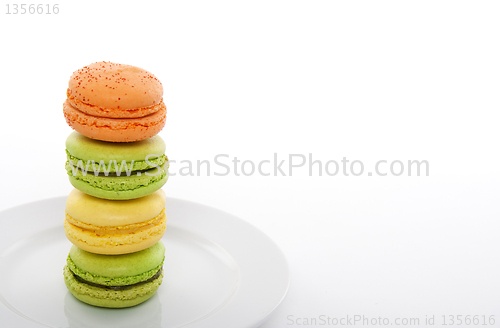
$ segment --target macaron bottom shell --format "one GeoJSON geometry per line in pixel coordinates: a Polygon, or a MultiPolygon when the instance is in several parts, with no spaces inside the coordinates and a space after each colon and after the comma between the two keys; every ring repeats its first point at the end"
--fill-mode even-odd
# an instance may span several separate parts
{"type": "Polygon", "coordinates": [[[84,176],[80,170],[73,176],[71,168],[67,167],[70,183],[77,189],[89,195],[99,198],[111,200],[125,200],[139,198],[153,193],[161,188],[168,181],[168,174],[163,168],[159,168],[162,172],[153,176],[148,176],[144,174],[138,176],[136,172],[135,175],[115,177],[111,176],[96,176],[90,172],[84,176]]]}
{"type": "Polygon", "coordinates": [[[65,284],[70,293],[82,302],[98,307],[113,308],[122,308],[131,307],[142,303],[150,298],[155,294],[162,282],[163,276],[163,272],[159,277],[152,281],[144,284],[132,287],[126,290],[110,290],[103,288],[92,286],[77,280],[67,265],[65,266],[63,271],[65,284]]]}
{"type": "Polygon", "coordinates": [[[133,236],[116,237],[109,241],[101,241],[106,238],[98,238],[91,236],[85,236],[85,240],[79,237],[85,233],[75,228],[69,227],[65,221],[65,228],[66,236],[70,242],[79,248],[95,254],[110,255],[116,255],[127,254],[140,251],[148,248],[156,244],[163,237],[165,230],[165,225],[158,228],[154,235],[147,235],[146,238],[142,238],[138,241],[130,242],[133,236]]]}

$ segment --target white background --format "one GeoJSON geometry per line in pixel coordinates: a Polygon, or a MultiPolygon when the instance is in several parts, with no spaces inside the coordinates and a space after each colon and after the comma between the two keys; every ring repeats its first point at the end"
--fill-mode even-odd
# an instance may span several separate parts
{"type": "Polygon", "coordinates": [[[500,327],[499,201],[500,3],[493,1],[234,1],[57,2],[61,11],[56,15],[8,15],[5,1],[0,9],[1,57],[0,65],[1,115],[0,139],[2,171],[0,209],[46,198],[67,195],[71,189],[64,168],[64,141],[71,130],[66,124],[61,110],[71,72],[93,62],[104,60],[141,66],[155,74],[163,82],[168,124],[160,134],[166,140],[168,158],[175,160],[212,160],[218,153],[256,162],[272,159],[275,152],[283,160],[290,154],[312,154],[315,160],[359,160],[365,162],[364,176],[308,176],[307,165],[288,177],[229,176],[171,177],[164,189],[168,196],[202,203],[230,212],[255,225],[276,241],[288,259],[292,276],[288,297],[263,327],[287,327],[321,315],[339,318],[356,315],[391,318],[421,317],[436,315],[436,327],[442,324],[442,315],[496,315],[496,325],[500,327]],[[370,177],[366,174],[377,160],[427,160],[430,166],[429,176],[370,177]]]}

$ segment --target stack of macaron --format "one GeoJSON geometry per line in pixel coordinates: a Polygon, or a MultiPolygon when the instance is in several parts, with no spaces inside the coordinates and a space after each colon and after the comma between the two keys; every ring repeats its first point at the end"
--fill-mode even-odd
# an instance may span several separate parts
{"type": "Polygon", "coordinates": [[[74,130],[66,140],[66,171],[74,188],[67,197],[64,225],[66,236],[73,243],[63,271],[65,283],[68,289],[77,299],[95,306],[114,308],[130,307],[143,302],[153,296],[162,282],[165,247],[160,240],[166,230],[165,195],[161,188],[168,179],[168,160],[165,154],[166,144],[157,134],[165,125],[166,107],[163,101],[163,87],[159,80],[146,70],[133,66],[99,61],[74,72],[70,79],[63,110],[66,121],[74,130]]]}

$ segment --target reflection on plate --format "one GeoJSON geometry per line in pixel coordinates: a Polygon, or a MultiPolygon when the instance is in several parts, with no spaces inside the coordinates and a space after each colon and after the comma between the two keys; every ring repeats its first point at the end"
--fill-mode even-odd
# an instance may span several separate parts
{"type": "Polygon", "coordinates": [[[105,309],[83,304],[74,298],[71,294],[67,293],[64,299],[64,313],[67,318],[67,324],[69,328],[135,328],[139,327],[144,328],[161,328],[162,320],[162,306],[160,301],[158,295],[154,295],[151,299],[139,306],[128,309],[105,309]]]}
{"type": "Polygon", "coordinates": [[[73,328],[126,327],[154,328],[161,327],[254,327],[260,324],[280,303],[287,291],[289,279],[286,262],[281,252],[271,240],[259,231],[242,220],[221,211],[194,203],[167,198],[167,231],[163,239],[166,248],[163,283],[156,295],[141,305],[126,309],[102,309],[79,302],[66,291],[62,276],[62,269],[71,244],[66,240],[62,225],[65,198],[56,198],[14,208],[0,213],[0,224],[7,228],[0,231],[0,304],[0,316],[11,327],[69,327],[73,328]]]}

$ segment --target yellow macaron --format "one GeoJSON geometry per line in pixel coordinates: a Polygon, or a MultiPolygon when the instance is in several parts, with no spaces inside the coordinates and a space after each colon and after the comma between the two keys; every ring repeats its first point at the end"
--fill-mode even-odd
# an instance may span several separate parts
{"type": "Polygon", "coordinates": [[[93,197],[75,189],[70,192],[67,199],[64,225],[67,238],[76,246],[88,252],[99,254],[125,254],[140,251],[153,245],[161,239],[165,232],[166,226],[165,203],[165,194],[161,189],[147,196],[130,200],[109,200],[93,197]]]}

